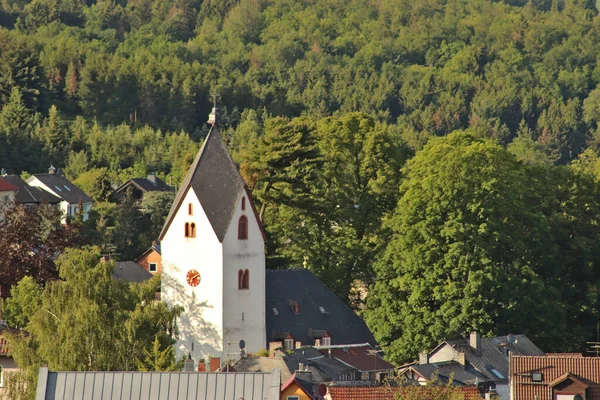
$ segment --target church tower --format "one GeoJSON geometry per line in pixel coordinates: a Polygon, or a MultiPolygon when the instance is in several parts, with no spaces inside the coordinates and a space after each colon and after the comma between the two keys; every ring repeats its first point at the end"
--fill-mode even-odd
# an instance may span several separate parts
{"type": "Polygon", "coordinates": [[[176,347],[178,357],[190,353],[195,360],[218,355],[223,360],[238,358],[240,340],[245,342],[247,352],[254,352],[266,347],[265,308],[265,273],[264,232],[249,192],[220,135],[216,122],[216,109],[213,109],[211,129],[180,187],[160,235],[162,259],[161,298],[171,306],[180,305],[185,309],[178,321],[179,337],[176,347]]]}

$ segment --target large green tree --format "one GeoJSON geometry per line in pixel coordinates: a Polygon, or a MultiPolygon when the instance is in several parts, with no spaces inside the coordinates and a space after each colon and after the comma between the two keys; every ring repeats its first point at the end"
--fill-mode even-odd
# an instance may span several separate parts
{"type": "Polygon", "coordinates": [[[553,167],[529,167],[519,163],[509,152],[493,142],[479,139],[468,133],[457,132],[443,139],[432,140],[406,166],[397,208],[389,223],[393,236],[382,259],[376,264],[377,280],[368,299],[367,321],[376,336],[385,347],[390,358],[398,362],[407,360],[447,338],[463,335],[473,330],[487,334],[525,332],[546,349],[569,349],[581,345],[565,339],[567,331],[581,339],[597,317],[598,283],[592,272],[600,260],[591,242],[597,233],[595,219],[599,209],[594,196],[598,189],[591,180],[575,175],[570,170],[553,167]],[[580,229],[574,220],[584,223],[580,229]]]}

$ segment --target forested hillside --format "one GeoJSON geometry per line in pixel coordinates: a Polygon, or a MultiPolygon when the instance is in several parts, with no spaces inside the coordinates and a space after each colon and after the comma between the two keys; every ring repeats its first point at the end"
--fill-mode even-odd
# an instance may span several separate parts
{"type": "MultiPolygon", "coordinates": [[[[256,199],[268,234],[268,267],[309,267],[341,296],[361,304],[352,288],[357,281],[372,289],[366,314],[381,343],[395,361],[404,361],[438,340],[477,329],[484,333],[526,332],[548,350],[573,350],[594,335],[599,312],[600,274],[598,180],[600,176],[600,17],[593,1],[575,0],[110,0],[0,0],[0,166],[13,174],[43,172],[53,163],[100,202],[106,200],[110,185],[153,172],[177,186],[207,132],[212,92],[219,92],[220,127],[256,199]]],[[[150,237],[103,237],[107,224],[116,225],[116,233],[133,235],[136,227],[125,222],[133,209],[117,210],[102,202],[87,235],[94,244],[120,243],[131,251],[149,245],[150,237]]]]}

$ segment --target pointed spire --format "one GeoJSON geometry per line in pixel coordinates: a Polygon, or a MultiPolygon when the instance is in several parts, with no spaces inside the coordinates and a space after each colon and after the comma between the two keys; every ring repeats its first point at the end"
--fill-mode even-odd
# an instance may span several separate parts
{"type": "Polygon", "coordinates": [[[209,118],[207,122],[213,126],[217,126],[217,106],[216,108],[217,98],[221,95],[216,91],[212,93],[211,94],[213,98],[213,106],[212,111],[209,115],[209,118]]]}

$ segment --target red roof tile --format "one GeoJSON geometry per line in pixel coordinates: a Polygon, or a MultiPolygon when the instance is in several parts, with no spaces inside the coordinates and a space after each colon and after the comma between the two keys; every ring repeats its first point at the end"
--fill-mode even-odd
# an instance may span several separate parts
{"type": "Polygon", "coordinates": [[[0,191],[14,191],[18,190],[18,188],[4,179],[0,178],[0,191]]]}
{"type": "MultiPolygon", "coordinates": [[[[423,393],[423,398],[431,398],[430,390],[442,390],[444,389],[421,386],[399,387],[357,387],[335,386],[328,387],[328,396],[333,400],[394,400],[404,392],[414,391],[417,390],[423,393]]],[[[451,389],[464,393],[464,400],[480,400],[482,396],[476,387],[457,387],[455,386],[451,389]]]]}
{"type": "Polygon", "coordinates": [[[320,349],[320,352],[325,355],[328,355],[330,350],[332,356],[346,364],[355,368],[362,372],[367,371],[376,371],[391,370],[395,368],[395,366],[377,355],[372,346],[368,345],[363,346],[351,347],[344,348],[320,349]]]}
{"type": "Polygon", "coordinates": [[[586,400],[600,400],[600,357],[585,357],[571,355],[562,356],[511,356],[510,361],[510,368],[514,391],[514,400],[528,400],[532,399],[547,400],[552,400],[551,383],[568,374],[585,381],[588,386],[586,400]],[[533,383],[532,372],[542,372],[542,382],[533,383]]]}

